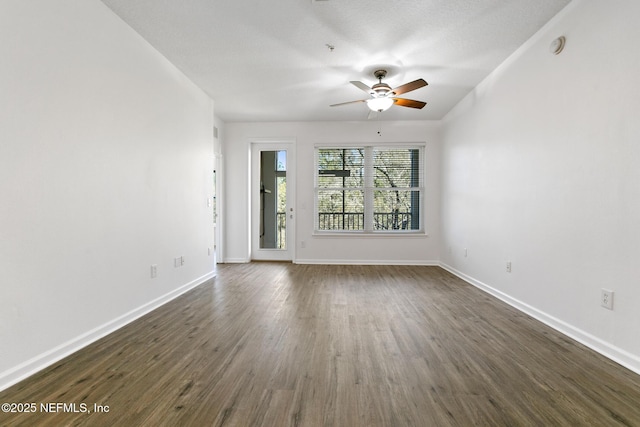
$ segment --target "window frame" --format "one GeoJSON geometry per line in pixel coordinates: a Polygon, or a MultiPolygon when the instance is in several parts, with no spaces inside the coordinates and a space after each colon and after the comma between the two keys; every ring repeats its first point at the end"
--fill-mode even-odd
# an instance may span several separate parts
{"type": "MultiPolygon", "coordinates": [[[[425,228],[426,160],[426,142],[412,143],[390,143],[355,143],[333,144],[315,144],[314,149],[314,208],[313,235],[338,237],[343,236],[378,237],[382,236],[399,237],[419,237],[428,235],[425,228]],[[319,186],[319,151],[332,149],[341,150],[347,149],[356,150],[364,149],[364,180],[362,190],[364,194],[364,228],[360,230],[346,229],[348,230],[339,229],[325,230],[319,229],[319,192],[328,188],[319,186]],[[419,164],[418,169],[418,187],[401,187],[400,190],[419,191],[419,229],[403,229],[377,230],[373,228],[373,216],[375,209],[374,194],[377,189],[387,191],[391,188],[383,187],[379,188],[374,185],[373,180],[375,173],[373,163],[373,152],[377,149],[387,149],[391,150],[414,149],[418,150],[419,164]]],[[[352,190],[352,187],[344,187],[345,190],[352,190]]],[[[336,187],[335,190],[339,190],[343,187],[336,187]]]]}

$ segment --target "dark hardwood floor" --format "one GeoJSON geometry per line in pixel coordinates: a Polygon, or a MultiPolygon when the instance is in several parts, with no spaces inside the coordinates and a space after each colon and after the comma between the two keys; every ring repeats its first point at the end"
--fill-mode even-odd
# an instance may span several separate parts
{"type": "Polygon", "coordinates": [[[640,426],[640,377],[436,267],[295,265],[284,263],[219,265],[218,277],[28,379],[0,393],[0,402],[37,403],[37,413],[15,414],[0,413],[1,426],[78,425],[101,426],[421,426],[640,426]],[[64,412],[64,406],[53,406],[57,413],[42,411],[41,404],[75,404],[75,412],[64,412]]]}

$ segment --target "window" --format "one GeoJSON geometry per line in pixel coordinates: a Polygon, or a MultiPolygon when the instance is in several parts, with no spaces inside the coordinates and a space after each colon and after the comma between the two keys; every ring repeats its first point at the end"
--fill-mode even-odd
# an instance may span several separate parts
{"type": "Polygon", "coordinates": [[[349,232],[415,232],[422,231],[421,209],[423,197],[423,146],[388,147],[370,146],[343,148],[316,148],[317,171],[315,191],[316,199],[316,212],[315,227],[316,231],[349,232]]]}

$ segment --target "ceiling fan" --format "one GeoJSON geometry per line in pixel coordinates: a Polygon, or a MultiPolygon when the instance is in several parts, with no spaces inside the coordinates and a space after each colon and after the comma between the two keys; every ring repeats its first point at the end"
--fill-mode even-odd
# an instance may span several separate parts
{"type": "Polygon", "coordinates": [[[385,111],[395,104],[400,106],[421,109],[426,105],[426,102],[419,101],[403,98],[398,98],[397,96],[428,85],[426,81],[422,79],[418,79],[392,89],[388,84],[382,83],[382,79],[386,76],[387,70],[375,70],[374,75],[379,81],[370,88],[364,83],[357,81],[351,81],[352,84],[369,94],[372,98],[361,100],[352,101],[330,105],[331,107],[345,105],[355,103],[366,102],[370,110],[374,112],[380,112],[385,111]]]}

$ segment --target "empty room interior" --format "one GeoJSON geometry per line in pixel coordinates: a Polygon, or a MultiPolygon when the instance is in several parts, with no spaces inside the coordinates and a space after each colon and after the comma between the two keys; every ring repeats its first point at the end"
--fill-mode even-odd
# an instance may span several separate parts
{"type": "Polygon", "coordinates": [[[0,17],[0,425],[217,425],[254,426],[640,425],[640,96],[639,1],[497,0],[477,1],[285,0],[279,2],[202,0],[1,0],[0,17]]]}

